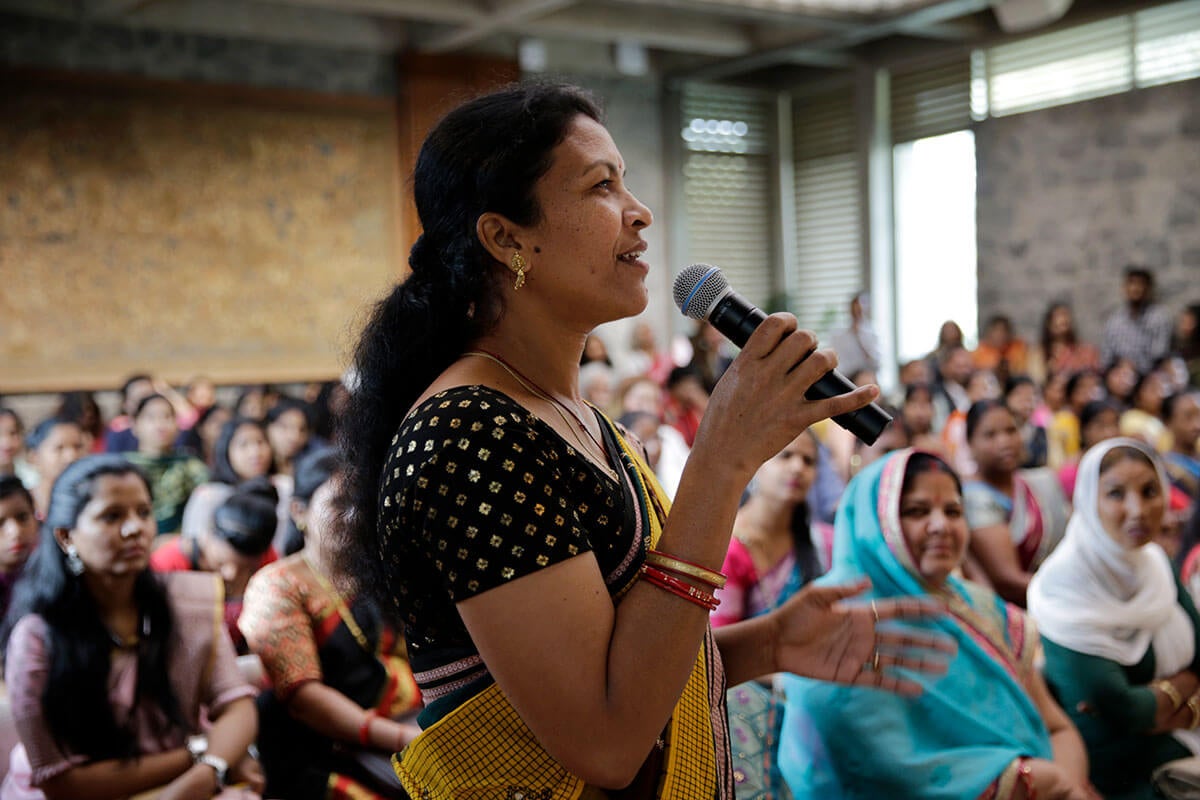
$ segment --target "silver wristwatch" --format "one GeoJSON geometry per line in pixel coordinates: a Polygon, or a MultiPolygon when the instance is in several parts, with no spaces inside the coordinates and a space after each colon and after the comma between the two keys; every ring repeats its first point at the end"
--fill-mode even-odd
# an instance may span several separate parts
{"type": "Polygon", "coordinates": [[[207,753],[207,737],[202,735],[195,735],[188,738],[186,747],[195,764],[205,764],[214,770],[219,787],[227,786],[228,770],[228,764],[223,758],[207,753]]]}

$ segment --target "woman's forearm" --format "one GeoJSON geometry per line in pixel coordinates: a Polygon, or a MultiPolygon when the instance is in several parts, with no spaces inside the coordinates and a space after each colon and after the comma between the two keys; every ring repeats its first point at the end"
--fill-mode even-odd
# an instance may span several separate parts
{"type": "Polygon", "coordinates": [[[111,759],[73,767],[49,780],[41,787],[48,800],[117,800],[167,784],[192,767],[193,761],[185,748],[178,748],[170,751],[143,756],[133,760],[111,759]]]}
{"type": "Polygon", "coordinates": [[[1054,762],[1058,765],[1072,777],[1081,782],[1086,782],[1089,771],[1089,764],[1086,749],[1082,739],[1074,725],[1051,732],[1051,742],[1054,762]]]}
{"type": "Polygon", "coordinates": [[[257,734],[257,711],[253,700],[249,698],[240,698],[227,705],[216,719],[207,735],[209,753],[225,760],[231,767],[245,756],[250,745],[255,741],[257,734]]]}
{"type": "Polygon", "coordinates": [[[714,634],[723,661],[728,687],[761,677],[776,671],[774,640],[769,614],[756,617],[715,629],[714,634]]]}

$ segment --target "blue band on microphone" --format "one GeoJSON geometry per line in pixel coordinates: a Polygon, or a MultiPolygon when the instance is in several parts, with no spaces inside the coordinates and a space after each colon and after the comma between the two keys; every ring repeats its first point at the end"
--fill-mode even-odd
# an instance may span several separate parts
{"type": "Polygon", "coordinates": [[[702,277],[695,285],[683,303],[682,310],[685,315],[690,316],[690,304],[696,295],[711,276],[720,272],[719,268],[714,266],[707,270],[702,277]]]}

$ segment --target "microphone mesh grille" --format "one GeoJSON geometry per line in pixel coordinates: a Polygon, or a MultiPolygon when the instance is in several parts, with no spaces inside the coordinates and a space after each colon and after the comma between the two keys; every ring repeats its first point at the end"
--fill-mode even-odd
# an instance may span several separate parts
{"type": "Polygon", "coordinates": [[[728,283],[719,268],[707,264],[697,263],[684,268],[675,279],[673,286],[674,301],[683,314],[694,319],[704,320],[712,306],[728,290],[728,283]]]}

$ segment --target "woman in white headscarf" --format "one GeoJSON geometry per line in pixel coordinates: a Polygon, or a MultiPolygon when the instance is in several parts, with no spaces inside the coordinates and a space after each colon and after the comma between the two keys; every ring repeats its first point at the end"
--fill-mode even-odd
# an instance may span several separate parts
{"type": "Polygon", "coordinates": [[[1082,458],[1074,496],[1074,509],[1064,540],[1036,573],[1028,591],[1029,609],[1043,636],[1046,657],[1045,677],[1082,734],[1088,749],[1092,782],[1106,798],[1154,798],[1150,777],[1155,766],[1200,752],[1200,679],[1200,650],[1196,647],[1200,616],[1178,580],[1167,555],[1154,540],[1163,523],[1169,488],[1159,457],[1139,439],[1115,438],[1095,445],[1082,458]]]}

